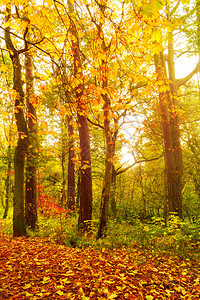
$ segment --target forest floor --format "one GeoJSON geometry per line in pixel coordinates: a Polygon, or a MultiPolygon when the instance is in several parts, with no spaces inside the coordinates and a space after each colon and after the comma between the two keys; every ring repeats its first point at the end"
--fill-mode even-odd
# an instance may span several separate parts
{"type": "Polygon", "coordinates": [[[29,299],[33,300],[38,299],[89,299],[145,299],[149,300],[158,299],[200,299],[200,266],[196,261],[192,261],[188,259],[183,260],[165,255],[160,256],[149,249],[145,251],[137,247],[133,247],[129,249],[107,249],[95,250],[89,247],[84,249],[76,248],[69,248],[65,246],[52,243],[49,239],[39,238],[13,238],[9,235],[0,233],[0,299],[29,299]]]}

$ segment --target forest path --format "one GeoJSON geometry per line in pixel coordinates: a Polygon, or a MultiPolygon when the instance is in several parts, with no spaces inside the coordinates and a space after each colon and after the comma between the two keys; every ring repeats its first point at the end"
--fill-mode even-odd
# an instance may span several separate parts
{"type": "Polygon", "coordinates": [[[5,234],[0,234],[0,300],[7,299],[28,299],[32,300],[39,299],[80,299],[84,300],[95,299],[145,299],[149,300],[158,299],[200,299],[200,275],[199,266],[194,262],[187,260],[179,260],[172,257],[154,255],[151,251],[145,252],[136,248],[132,249],[95,250],[91,248],[82,249],[76,248],[69,248],[51,243],[48,239],[36,238],[14,238],[5,234]]]}

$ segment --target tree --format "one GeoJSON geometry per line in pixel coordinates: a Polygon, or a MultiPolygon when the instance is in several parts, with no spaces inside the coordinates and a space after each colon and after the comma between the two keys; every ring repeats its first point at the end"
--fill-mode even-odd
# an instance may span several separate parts
{"type": "MultiPolygon", "coordinates": [[[[174,46],[174,39],[173,28],[171,28],[168,33],[168,53],[167,57],[168,75],[166,69],[166,60],[162,51],[155,54],[155,66],[157,75],[157,79],[159,83],[159,99],[163,132],[167,176],[168,188],[168,205],[169,213],[177,214],[181,218],[183,217],[182,206],[182,191],[183,185],[182,181],[183,167],[182,148],[181,144],[180,123],[179,112],[178,89],[190,79],[199,69],[199,62],[193,71],[184,78],[176,80],[175,75],[174,46]]],[[[176,12],[177,6],[171,8],[167,5],[167,18],[170,24],[173,24],[172,19],[172,14],[176,12]]]]}
{"type": "Polygon", "coordinates": [[[36,230],[37,226],[37,173],[36,175],[37,167],[37,119],[34,95],[33,73],[33,69],[32,56],[30,51],[26,51],[25,56],[25,61],[26,83],[26,96],[27,112],[29,135],[29,143],[27,155],[26,168],[26,173],[25,196],[25,211],[26,225],[32,229],[32,230],[36,230]]]}
{"type": "Polygon", "coordinates": [[[9,206],[10,196],[10,186],[11,182],[10,178],[11,172],[12,160],[11,143],[11,131],[10,129],[9,136],[9,142],[7,150],[7,174],[5,182],[6,192],[5,199],[6,197],[5,204],[5,208],[3,216],[3,218],[7,218],[9,206]]]}
{"type": "Polygon", "coordinates": [[[78,34],[76,28],[76,22],[74,8],[72,1],[68,0],[68,8],[70,20],[70,27],[71,39],[72,51],[74,63],[74,77],[77,82],[75,86],[75,93],[77,108],[77,118],[79,126],[80,149],[81,151],[80,155],[81,159],[81,171],[80,194],[80,204],[79,219],[78,221],[79,227],[83,227],[86,232],[90,228],[92,217],[92,181],[91,162],[90,145],[89,130],[87,121],[86,110],[86,106],[84,98],[84,90],[83,75],[81,63],[80,47],[79,43],[78,34]]]}
{"type": "Polygon", "coordinates": [[[3,117],[1,125],[2,130],[1,133],[2,140],[1,141],[1,149],[3,162],[5,160],[6,171],[5,178],[5,208],[3,218],[7,218],[9,208],[11,203],[12,189],[12,182],[13,160],[14,137],[16,134],[16,129],[14,121],[13,103],[11,93],[12,95],[12,65],[10,59],[8,55],[6,55],[2,52],[1,54],[2,56],[0,60],[1,70],[1,112],[3,117]]]}
{"type": "MultiPolygon", "coordinates": [[[[10,26],[6,25],[5,28],[5,38],[6,46],[9,52],[13,67],[13,88],[16,92],[15,105],[15,118],[17,127],[18,135],[18,140],[17,145],[15,149],[14,162],[14,170],[15,174],[14,187],[13,219],[13,236],[21,236],[26,235],[26,228],[24,212],[24,181],[25,177],[24,175],[25,155],[27,151],[28,145],[28,130],[25,118],[24,111],[24,102],[25,96],[24,96],[22,76],[20,58],[20,54],[25,52],[27,49],[26,36],[28,32],[28,27],[25,28],[24,35],[25,47],[18,50],[14,45],[11,37],[11,33],[10,26]]],[[[7,4],[6,9],[6,15],[5,19],[7,25],[11,21],[11,6],[7,4]]]]}
{"type": "Polygon", "coordinates": [[[74,141],[73,137],[74,133],[73,124],[73,118],[72,116],[68,116],[67,120],[68,132],[68,141],[69,139],[68,146],[68,180],[67,199],[67,207],[70,209],[74,210],[75,208],[75,169],[74,160],[75,156],[74,145],[74,141]]]}
{"type": "MultiPolygon", "coordinates": [[[[87,5],[88,14],[92,23],[90,40],[91,46],[91,56],[96,58],[93,62],[93,70],[90,71],[93,82],[92,88],[96,90],[97,97],[96,102],[102,106],[102,114],[99,113],[99,119],[101,119],[101,127],[103,127],[106,142],[105,161],[105,170],[101,200],[100,215],[100,220],[98,232],[98,238],[100,238],[106,233],[108,221],[108,211],[110,201],[111,203],[111,208],[116,215],[116,206],[114,201],[115,195],[115,181],[116,177],[114,163],[116,152],[116,144],[119,143],[118,135],[119,135],[120,126],[125,122],[125,118],[127,114],[133,115],[135,111],[134,107],[135,103],[129,87],[132,82],[138,80],[138,76],[143,77],[143,72],[140,68],[144,62],[138,49],[137,44],[134,43],[136,37],[131,34],[130,26],[140,35],[140,27],[136,29],[136,24],[139,20],[136,14],[129,9],[129,7],[125,9],[124,3],[117,3],[117,12],[120,17],[116,20],[110,12],[113,10],[112,3],[108,8],[108,1],[101,2],[95,1],[96,8],[92,3],[87,5]],[[139,69],[141,73],[138,75],[139,69]],[[135,66],[137,61],[137,67],[135,66]]],[[[143,50],[143,39],[139,48],[143,50]]]]}

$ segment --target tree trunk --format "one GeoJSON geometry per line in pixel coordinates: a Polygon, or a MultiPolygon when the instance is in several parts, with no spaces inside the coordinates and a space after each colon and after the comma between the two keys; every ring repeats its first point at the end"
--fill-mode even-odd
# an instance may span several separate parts
{"type": "MultiPolygon", "coordinates": [[[[98,238],[100,238],[105,234],[107,230],[108,216],[108,212],[109,202],[111,187],[112,180],[113,160],[113,144],[111,131],[110,126],[110,118],[109,114],[110,106],[110,101],[107,94],[101,96],[104,98],[104,128],[106,139],[106,155],[105,170],[103,187],[102,194],[100,212],[100,220],[98,232],[98,238]]],[[[106,79],[103,83],[104,89],[106,85],[107,87],[107,81],[106,79]]]]}
{"type": "MultiPolygon", "coordinates": [[[[177,108],[177,103],[175,103],[175,85],[169,87],[169,91],[159,91],[159,99],[161,115],[165,152],[165,158],[167,175],[168,191],[168,205],[169,213],[177,214],[182,219],[182,183],[181,183],[183,167],[182,154],[182,150],[180,144],[180,133],[178,115],[174,112],[177,108]]],[[[158,80],[163,80],[163,86],[169,86],[165,81],[167,77],[163,52],[155,55],[155,64],[158,80]]],[[[170,73],[170,67],[169,70],[170,73]]]]}
{"type": "Polygon", "coordinates": [[[72,210],[75,210],[75,168],[73,159],[75,158],[75,152],[73,148],[74,146],[73,137],[73,133],[72,116],[68,116],[68,121],[67,119],[68,127],[68,140],[69,138],[68,147],[68,154],[69,152],[68,161],[68,183],[67,202],[67,207],[72,210]]]}
{"type": "Polygon", "coordinates": [[[27,145],[25,143],[24,139],[19,138],[17,146],[15,150],[14,165],[15,176],[14,185],[14,191],[13,212],[13,235],[14,237],[26,235],[26,228],[24,212],[24,168],[25,154],[27,149],[27,145]]]}
{"type": "Polygon", "coordinates": [[[116,199],[116,172],[113,164],[112,173],[112,177],[111,188],[110,197],[111,199],[110,203],[112,215],[115,219],[117,215],[116,199]]]}
{"type": "MultiPolygon", "coordinates": [[[[174,178],[173,182],[170,182],[171,186],[172,187],[168,190],[172,193],[171,197],[169,193],[169,213],[171,212],[177,214],[181,218],[183,217],[182,212],[182,190],[183,186],[182,184],[183,164],[182,151],[180,133],[180,124],[178,112],[179,104],[177,98],[178,94],[178,90],[176,82],[175,73],[174,51],[173,40],[173,32],[169,32],[168,35],[168,69],[170,84],[170,93],[169,97],[171,98],[170,117],[171,132],[172,138],[172,148],[174,168],[173,173],[174,171],[174,178]]],[[[170,12],[168,18],[171,22],[170,12]]]]}
{"type": "MultiPolygon", "coordinates": [[[[6,193],[5,197],[6,199],[5,204],[5,208],[3,216],[3,218],[7,218],[8,211],[9,207],[10,191],[10,179],[11,163],[11,146],[9,143],[7,154],[7,173],[5,187],[6,185],[6,193]]],[[[9,139],[10,141],[10,137],[9,135],[9,139]]],[[[11,132],[10,133],[11,135],[11,132]]]]}
{"type": "MultiPolygon", "coordinates": [[[[14,190],[13,213],[13,237],[26,235],[26,228],[24,212],[24,171],[25,155],[27,151],[28,143],[28,132],[27,125],[25,120],[24,111],[24,94],[22,85],[21,66],[20,62],[19,55],[22,51],[16,50],[12,42],[10,34],[10,27],[6,27],[5,34],[5,38],[6,46],[9,51],[12,62],[13,68],[13,88],[16,92],[15,105],[15,118],[17,127],[18,135],[18,140],[17,145],[15,150],[14,161],[14,171],[15,175],[14,184],[14,190]]],[[[9,7],[7,5],[6,10],[6,22],[9,22],[11,12],[9,7]]]]}
{"type": "MultiPolygon", "coordinates": [[[[111,104],[110,99],[107,92],[108,84],[108,70],[107,61],[104,59],[102,59],[101,68],[102,82],[102,86],[103,92],[101,96],[104,102],[103,110],[104,116],[104,130],[106,141],[106,153],[105,170],[103,186],[101,201],[100,214],[100,219],[98,233],[97,237],[100,238],[106,234],[108,221],[108,212],[111,189],[113,170],[113,159],[115,151],[115,143],[117,135],[118,130],[115,130],[113,137],[112,134],[110,120],[110,114],[111,104]]],[[[101,47],[102,51],[107,58],[111,46],[106,46],[102,25],[101,21],[97,27],[98,31],[98,35],[101,40],[101,47]]],[[[103,13],[102,9],[100,13],[104,14],[103,13]]],[[[101,8],[104,9],[106,8],[101,8]]]]}
{"type": "Polygon", "coordinates": [[[80,124],[79,129],[80,144],[81,154],[81,173],[80,196],[80,204],[79,219],[78,223],[80,227],[84,226],[84,229],[89,230],[91,223],[90,225],[92,218],[92,181],[91,166],[90,147],[89,132],[87,120],[86,116],[85,116],[78,114],[78,123],[80,124]]]}
{"type": "Polygon", "coordinates": [[[65,170],[65,156],[66,156],[65,152],[62,152],[61,156],[61,160],[62,176],[62,184],[61,199],[61,204],[60,202],[61,207],[66,208],[66,185],[65,170]]]}
{"type": "Polygon", "coordinates": [[[62,117],[61,130],[61,160],[62,178],[62,187],[60,199],[60,203],[61,207],[66,208],[67,205],[66,200],[67,199],[66,194],[66,172],[65,168],[66,162],[66,151],[67,153],[66,146],[67,141],[66,138],[66,120],[65,116],[62,117]]]}
{"type": "Polygon", "coordinates": [[[77,171],[78,175],[77,188],[76,203],[76,209],[79,209],[80,207],[80,193],[81,179],[81,171],[79,167],[78,169],[78,173],[77,171]]]}
{"type": "Polygon", "coordinates": [[[89,131],[86,114],[86,106],[83,93],[84,92],[83,75],[82,71],[80,51],[79,46],[79,42],[75,25],[76,23],[73,2],[70,0],[68,0],[68,8],[71,22],[70,29],[72,45],[72,49],[74,61],[74,76],[78,83],[75,87],[75,92],[77,107],[77,116],[79,127],[80,148],[81,152],[80,154],[81,158],[81,174],[80,197],[80,204],[79,217],[78,222],[79,228],[83,228],[87,232],[90,228],[92,217],[92,184],[91,161],[90,146],[89,131]]]}
{"type": "Polygon", "coordinates": [[[28,119],[29,137],[29,146],[27,156],[26,178],[25,193],[25,213],[26,223],[27,227],[30,227],[33,231],[37,229],[37,172],[36,174],[37,168],[37,119],[36,110],[32,102],[34,96],[33,75],[32,57],[30,53],[26,51],[25,56],[25,60],[26,82],[26,98],[28,119]]]}
{"type": "Polygon", "coordinates": [[[198,0],[196,0],[196,10],[197,26],[197,46],[199,57],[200,55],[200,1],[198,0]]]}

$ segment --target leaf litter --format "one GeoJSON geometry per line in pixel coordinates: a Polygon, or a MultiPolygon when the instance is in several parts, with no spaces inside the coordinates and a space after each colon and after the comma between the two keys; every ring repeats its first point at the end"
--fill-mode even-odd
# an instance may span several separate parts
{"type": "Polygon", "coordinates": [[[0,300],[9,299],[29,300],[45,299],[49,300],[54,299],[80,299],[84,300],[107,299],[144,299],[148,300],[159,299],[200,299],[200,265],[197,261],[183,260],[168,256],[160,256],[157,254],[152,254],[150,250],[145,252],[141,249],[135,248],[128,249],[96,250],[90,247],[82,249],[78,248],[70,248],[52,243],[49,239],[35,238],[14,238],[5,234],[0,234],[0,300]]]}

